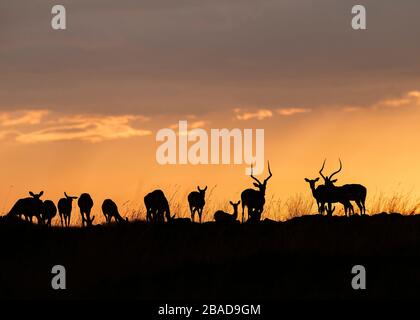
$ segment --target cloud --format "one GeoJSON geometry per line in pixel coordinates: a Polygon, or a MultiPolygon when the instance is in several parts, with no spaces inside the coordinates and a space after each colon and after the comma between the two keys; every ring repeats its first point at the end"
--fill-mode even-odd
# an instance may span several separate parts
{"type": "Polygon", "coordinates": [[[409,91],[399,97],[395,98],[387,99],[380,100],[374,103],[367,106],[350,105],[348,106],[341,106],[341,111],[348,113],[352,112],[367,111],[367,110],[376,111],[390,109],[396,109],[415,106],[420,106],[420,91],[409,91]]]}
{"type": "Polygon", "coordinates": [[[49,110],[22,110],[24,111],[4,112],[0,112],[0,126],[9,126],[30,125],[35,125],[41,122],[43,118],[49,114],[49,110]]]}
{"type": "Polygon", "coordinates": [[[349,106],[348,107],[344,107],[343,106],[342,111],[349,113],[356,112],[363,110],[363,108],[355,106],[349,106]]]}
{"type": "MultiPolygon", "coordinates": [[[[187,121],[188,130],[186,131],[181,131],[180,133],[179,129],[178,131],[179,123],[170,125],[170,128],[176,130],[178,130],[177,135],[183,135],[181,136],[188,135],[191,131],[192,129],[196,129],[205,127],[210,122],[202,120],[196,120],[198,121],[188,122],[187,121]]],[[[192,118],[196,118],[195,116],[192,118]]]]}
{"type": "Polygon", "coordinates": [[[407,93],[408,97],[410,97],[420,99],[420,91],[410,91],[409,93],[408,91],[408,95],[407,93]]]}
{"type": "Polygon", "coordinates": [[[387,108],[398,108],[412,106],[420,106],[420,91],[410,91],[403,95],[402,97],[393,99],[388,99],[380,101],[371,107],[374,109],[387,108]]]}
{"type": "Polygon", "coordinates": [[[305,108],[281,108],[276,110],[277,114],[281,115],[282,116],[292,116],[298,114],[306,113],[311,112],[311,109],[305,108]]]}
{"type": "Polygon", "coordinates": [[[150,135],[151,131],[137,128],[133,126],[133,122],[143,122],[149,119],[140,115],[99,116],[81,115],[59,116],[51,114],[48,110],[38,110],[36,111],[27,111],[17,115],[13,112],[9,113],[5,112],[0,115],[0,125],[5,127],[18,126],[23,128],[19,131],[13,130],[5,130],[0,132],[0,138],[3,139],[10,135],[14,135],[15,141],[26,144],[30,143],[51,142],[76,140],[94,143],[109,140],[123,139],[150,135]],[[28,126],[35,125],[41,126],[39,130],[28,131],[28,126]],[[46,116],[51,115],[51,117],[46,116]]]}
{"type": "Polygon", "coordinates": [[[273,115],[272,111],[268,109],[258,109],[257,111],[253,112],[245,112],[240,109],[241,108],[237,108],[233,110],[236,114],[236,119],[244,121],[249,120],[263,120],[267,118],[271,118],[273,115]]]}

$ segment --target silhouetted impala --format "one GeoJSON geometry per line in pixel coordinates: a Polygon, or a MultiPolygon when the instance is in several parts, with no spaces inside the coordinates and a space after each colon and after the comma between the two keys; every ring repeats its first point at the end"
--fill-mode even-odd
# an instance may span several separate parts
{"type": "Polygon", "coordinates": [[[175,217],[170,217],[170,210],[168,202],[162,190],[157,189],[149,193],[144,197],[144,201],[146,209],[146,222],[164,222],[164,218],[166,217],[166,220],[169,221],[175,217]]]}
{"type": "Polygon", "coordinates": [[[205,205],[205,192],[207,189],[207,185],[203,190],[202,188],[201,190],[199,186],[197,186],[198,192],[196,191],[189,193],[188,198],[189,206],[191,214],[191,219],[194,223],[195,212],[197,212],[199,217],[199,221],[201,224],[202,216],[202,212],[205,205]]]}
{"type": "Polygon", "coordinates": [[[72,201],[78,198],[74,196],[68,196],[65,191],[64,194],[65,198],[60,198],[57,205],[61,222],[62,227],[63,225],[63,218],[64,220],[64,224],[67,228],[70,224],[71,215],[72,207],[72,201]]]}
{"type": "Polygon", "coordinates": [[[80,212],[82,219],[82,226],[91,226],[93,221],[95,217],[90,218],[91,210],[93,206],[93,201],[91,197],[88,193],[84,193],[82,194],[81,194],[78,200],[78,204],[80,211],[80,212]]]}
{"type": "Polygon", "coordinates": [[[247,207],[248,211],[248,220],[255,220],[259,221],[261,219],[261,215],[263,211],[265,202],[265,193],[268,180],[272,177],[272,175],[269,162],[268,163],[268,167],[269,175],[262,184],[258,179],[253,176],[252,169],[252,164],[251,167],[251,178],[258,182],[253,185],[258,188],[258,190],[252,189],[248,189],[244,190],[241,194],[242,206],[242,224],[244,221],[244,208],[247,207]]]}
{"type": "Polygon", "coordinates": [[[233,214],[230,214],[221,210],[216,211],[214,215],[214,220],[217,222],[233,222],[237,220],[238,212],[238,207],[240,203],[240,201],[236,202],[238,203],[233,203],[231,200],[230,203],[233,207],[233,214]]]}
{"type": "Polygon", "coordinates": [[[114,217],[115,221],[119,223],[127,223],[129,218],[123,219],[121,216],[118,210],[118,208],[116,204],[113,200],[109,199],[105,199],[103,202],[102,207],[101,207],[107,223],[110,224],[113,217],[114,217]]]}
{"type": "Polygon", "coordinates": [[[175,214],[167,221],[174,224],[187,224],[191,223],[191,219],[189,218],[182,218],[180,217],[176,218],[176,214],[175,214]]]}
{"type": "MultiPolygon", "coordinates": [[[[342,203],[346,206],[351,201],[355,201],[360,211],[361,216],[366,213],[365,202],[367,194],[367,188],[359,184],[348,184],[341,186],[335,186],[334,183],[337,182],[337,179],[332,180],[333,176],[342,171],[342,163],[340,158],[339,160],[340,164],[340,168],[335,172],[329,176],[325,177],[322,173],[325,165],[326,159],[324,162],[323,166],[320,171],[320,174],[324,180],[328,195],[328,205],[331,211],[331,203],[336,202],[342,203]]],[[[351,206],[352,210],[354,208],[351,206]]]]}
{"type": "Polygon", "coordinates": [[[24,216],[26,220],[32,222],[34,216],[37,218],[38,224],[42,224],[42,214],[44,209],[42,200],[40,198],[44,193],[42,190],[39,194],[35,194],[32,192],[28,192],[32,197],[23,198],[18,200],[13,206],[9,212],[7,216],[15,216],[19,217],[24,216]]]}
{"type": "Polygon", "coordinates": [[[315,199],[317,203],[318,211],[319,214],[323,215],[324,212],[327,208],[327,216],[331,216],[335,210],[330,207],[326,208],[326,203],[332,203],[339,202],[343,204],[345,211],[345,215],[349,210],[349,213],[354,213],[353,207],[350,201],[346,201],[343,199],[340,201],[335,201],[339,199],[332,198],[327,186],[323,185],[316,186],[316,182],[318,182],[320,178],[312,179],[305,178],[305,181],[309,183],[312,193],[312,194],[315,199]]]}
{"type": "Polygon", "coordinates": [[[54,217],[55,217],[57,212],[57,208],[52,200],[45,200],[43,203],[43,208],[42,217],[43,223],[47,225],[47,226],[51,226],[51,222],[54,217]]]}

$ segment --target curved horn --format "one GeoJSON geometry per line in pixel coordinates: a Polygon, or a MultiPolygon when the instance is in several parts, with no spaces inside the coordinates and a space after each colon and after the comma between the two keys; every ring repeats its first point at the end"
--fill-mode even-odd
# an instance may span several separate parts
{"type": "Polygon", "coordinates": [[[252,179],[254,179],[259,185],[263,185],[262,184],[258,179],[253,176],[253,167],[251,163],[251,175],[250,175],[252,179]]]}
{"type": "Polygon", "coordinates": [[[264,184],[266,184],[268,180],[272,177],[271,169],[270,168],[270,164],[268,160],[268,166],[269,176],[264,180],[264,184]]]}
{"type": "Polygon", "coordinates": [[[325,182],[327,179],[322,173],[323,170],[325,166],[326,160],[326,158],[323,163],[322,167],[319,172],[319,173],[324,180],[325,182]]]}
{"type": "Polygon", "coordinates": [[[340,165],[340,166],[339,170],[338,170],[330,175],[329,179],[331,180],[334,175],[338,173],[342,170],[342,164],[341,159],[339,159],[340,165]]]}

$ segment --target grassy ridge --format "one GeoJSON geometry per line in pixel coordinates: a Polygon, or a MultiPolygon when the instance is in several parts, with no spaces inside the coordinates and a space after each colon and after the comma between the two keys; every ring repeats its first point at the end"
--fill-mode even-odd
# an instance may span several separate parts
{"type": "Polygon", "coordinates": [[[323,298],[340,297],[344,298],[417,297],[420,284],[420,215],[406,216],[381,214],[373,216],[344,218],[336,217],[304,216],[280,223],[262,222],[256,225],[181,224],[149,225],[138,221],[124,226],[96,226],[90,229],[72,228],[68,229],[54,228],[49,229],[20,222],[0,221],[0,239],[2,246],[0,273],[0,297],[103,298],[160,298],[174,299],[245,298],[253,299],[308,298],[323,298]],[[351,288],[351,267],[356,264],[363,264],[367,269],[368,291],[355,293],[351,288]],[[51,268],[58,263],[66,267],[68,290],[60,292],[50,290],[51,268]]]}

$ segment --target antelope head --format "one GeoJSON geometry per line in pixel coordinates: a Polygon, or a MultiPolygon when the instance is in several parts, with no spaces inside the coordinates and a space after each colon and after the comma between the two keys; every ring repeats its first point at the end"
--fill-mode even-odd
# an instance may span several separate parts
{"type": "Polygon", "coordinates": [[[269,162],[268,161],[268,166],[269,176],[265,179],[263,183],[260,182],[257,178],[253,176],[253,168],[251,164],[251,175],[250,175],[252,179],[256,181],[257,182],[252,184],[259,189],[261,193],[265,195],[266,188],[268,180],[272,177],[272,175],[269,162]]]}
{"type": "Polygon", "coordinates": [[[198,192],[199,190],[200,196],[201,194],[204,198],[205,193],[207,189],[207,185],[204,189],[201,189],[198,185],[197,187],[198,192]]]}
{"type": "Polygon", "coordinates": [[[342,169],[342,163],[340,158],[339,160],[340,164],[340,168],[329,176],[324,176],[322,172],[325,166],[326,161],[325,159],[323,165],[319,173],[324,180],[324,184],[330,187],[335,185],[333,184],[337,182],[337,179],[332,179],[334,175],[338,174],[342,169]]]}
{"type": "Polygon", "coordinates": [[[39,194],[35,194],[31,191],[29,192],[30,196],[31,196],[36,199],[40,199],[40,198],[43,194],[45,192],[41,191],[39,194]]]}

